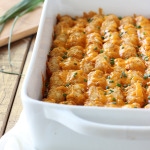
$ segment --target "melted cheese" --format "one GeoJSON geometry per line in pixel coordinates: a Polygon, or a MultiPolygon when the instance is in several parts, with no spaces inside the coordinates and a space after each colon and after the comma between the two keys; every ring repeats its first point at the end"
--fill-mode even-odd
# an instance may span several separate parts
{"type": "Polygon", "coordinates": [[[138,108],[150,108],[150,104],[148,104],[150,97],[150,21],[145,17],[140,15],[128,16],[121,18],[118,17],[114,14],[104,15],[100,8],[99,13],[92,11],[83,14],[83,16],[72,17],[68,15],[63,15],[65,16],[58,15],[57,19],[57,23],[54,27],[54,35],[51,50],[47,62],[47,71],[49,74],[48,90],[47,97],[43,97],[43,101],[61,104],[105,107],[138,108]]]}

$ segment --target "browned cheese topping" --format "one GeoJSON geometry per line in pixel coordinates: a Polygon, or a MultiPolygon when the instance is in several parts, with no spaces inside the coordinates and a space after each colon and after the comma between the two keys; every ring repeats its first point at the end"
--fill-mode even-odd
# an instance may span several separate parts
{"type": "Polygon", "coordinates": [[[98,13],[92,11],[84,14],[81,16],[72,18],[71,16],[67,15],[62,16],[58,15],[56,24],[54,27],[54,35],[51,50],[48,57],[47,64],[47,69],[49,81],[47,83],[47,94],[43,97],[43,101],[61,104],[75,105],[92,106],[105,107],[138,108],[150,108],[149,104],[150,94],[150,24],[150,20],[144,16],[138,15],[119,17],[113,14],[104,15],[100,9],[98,13]]]}

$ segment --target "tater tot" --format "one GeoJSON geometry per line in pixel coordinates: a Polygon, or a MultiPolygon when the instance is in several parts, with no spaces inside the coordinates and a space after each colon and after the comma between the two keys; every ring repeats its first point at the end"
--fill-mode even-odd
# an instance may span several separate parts
{"type": "Polygon", "coordinates": [[[85,12],[80,16],[58,15],[56,19],[56,23],[54,26],[54,32],[52,42],[50,43],[51,47],[47,57],[46,68],[47,78],[43,92],[43,101],[46,102],[55,103],[63,105],[76,105],[98,107],[106,107],[123,108],[121,109],[130,108],[130,109],[137,108],[150,109],[150,33],[150,20],[144,16],[140,15],[136,15],[120,17],[114,14],[104,14],[100,8],[98,12],[93,11],[85,12]]]}

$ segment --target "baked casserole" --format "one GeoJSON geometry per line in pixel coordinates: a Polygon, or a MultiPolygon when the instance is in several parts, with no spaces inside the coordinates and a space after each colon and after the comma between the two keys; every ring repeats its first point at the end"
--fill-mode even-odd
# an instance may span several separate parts
{"type": "Polygon", "coordinates": [[[150,72],[150,23],[149,19],[141,15],[119,17],[114,14],[105,15],[100,8],[98,13],[91,11],[82,15],[73,18],[68,15],[57,15],[57,22],[54,28],[54,34],[51,49],[48,56],[47,65],[47,78],[44,92],[43,101],[60,104],[77,105],[89,106],[110,107],[133,108],[149,108],[150,90],[149,82],[150,72]]]}

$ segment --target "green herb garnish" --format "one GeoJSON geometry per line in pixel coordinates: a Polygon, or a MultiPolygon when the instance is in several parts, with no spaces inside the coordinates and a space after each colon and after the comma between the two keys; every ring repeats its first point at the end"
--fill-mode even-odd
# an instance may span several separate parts
{"type": "Polygon", "coordinates": [[[109,79],[112,77],[108,76],[105,78],[109,79]]]}
{"type": "Polygon", "coordinates": [[[67,83],[66,82],[65,87],[67,87],[71,84],[69,83],[67,83]]]}
{"type": "Polygon", "coordinates": [[[101,48],[100,53],[103,53],[105,51],[102,49],[101,48]]]}
{"type": "Polygon", "coordinates": [[[139,25],[137,26],[135,27],[139,29],[142,27],[139,25]]]}
{"type": "Polygon", "coordinates": [[[121,84],[119,83],[115,84],[119,87],[121,87],[121,84]]]}
{"type": "Polygon", "coordinates": [[[93,21],[93,18],[88,18],[87,20],[89,23],[93,21]]]}
{"type": "Polygon", "coordinates": [[[110,60],[110,64],[113,65],[114,65],[115,61],[114,63],[114,58],[111,58],[110,60]]]}
{"type": "Polygon", "coordinates": [[[120,20],[123,18],[120,16],[117,18],[120,20]]]}
{"type": "Polygon", "coordinates": [[[148,87],[148,85],[145,85],[144,88],[147,89],[148,87]]]}
{"type": "Polygon", "coordinates": [[[13,19],[14,19],[13,23],[12,24],[12,28],[11,26],[10,33],[8,43],[8,57],[10,66],[12,66],[11,61],[11,57],[10,50],[12,38],[13,30],[16,23],[19,18],[27,13],[32,11],[37,7],[43,2],[45,1],[43,0],[22,0],[22,1],[18,3],[4,13],[4,15],[0,17],[0,33],[1,33],[7,22],[8,22],[13,19]]]}
{"type": "Polygon", "coordinates": [[[122,31],[120,34],[120,37],[122,37],[123,33],[122,31]]]}
{"type": "Polygon", "coordinates": [[[68,58],[67,53],[68,52],[64,52],[64,55],[62,57],[63,59],[67,59],[68,58]]]}
{"type": "Polygon", "coordinates": [[[106,89],[109,89],[109,86],[106,86],[106,89]]]}
{"type": "Polygon", "coordinates": [[[104,40],[105,39],[104,36],[100,37],[104,40]]]}
{"type": "Polygon", "coordinates": [[[105,57],[103,58],[107,60],[107,56],[103,56],[105,57]]]}
{"type": "Polygon", "coordinates": [[[144,74],[143,78],[146,79],[150,76],[148,74],[144,74]]]}
{"type": "Polygon", "coordinates": [[[77,75],[77,72],[75,72],[73,76],[74,77],[78,76],[77,75]]]}
{"type": "Polygon", "coordinates": [[[84,79],[84,82],[87,82],[87,79],[84,79]]]}
{"type": "Polygon", "coordinates": [[[67,94],[66,93],[63,93],[63,96],[66,100],[67,94]]]}
{"type": "Polygon", "coordinates": [[[62,56],[63,59],[67,59],[68,57],[65,55],[62,56]]]}
{"type": "Polygon", "coordinates": [[[110,91],[110,93],[113,93],[114,92],[111,88],[110,91]]]}
{"type": "Polygon", "coordinates": [[[97,50],[97,47],[95,47],[94,50],[97,50]]]}
{"type": "Polygon", "coordinates": [[[147,57],[146,55],[144,58],[145,61],[148,61],[149,59],[148,55],[147,57]]]}
{"type": "Polygon", "coordinates": [[[110,80],[109,83],[114,83],[114,81],[112,80],[110,80]]]}
{"type": "Polygon", "coordinates": [[[116,98],[114,97],[111,99],[114,101],[116,101],[116,98]]]}
{"type": "Polygon", "coordinates": [[[126,78],[127,76],[127,74],[123,71],[121,75],[121,78],[124,78],[122,77],[126,78]]]}

